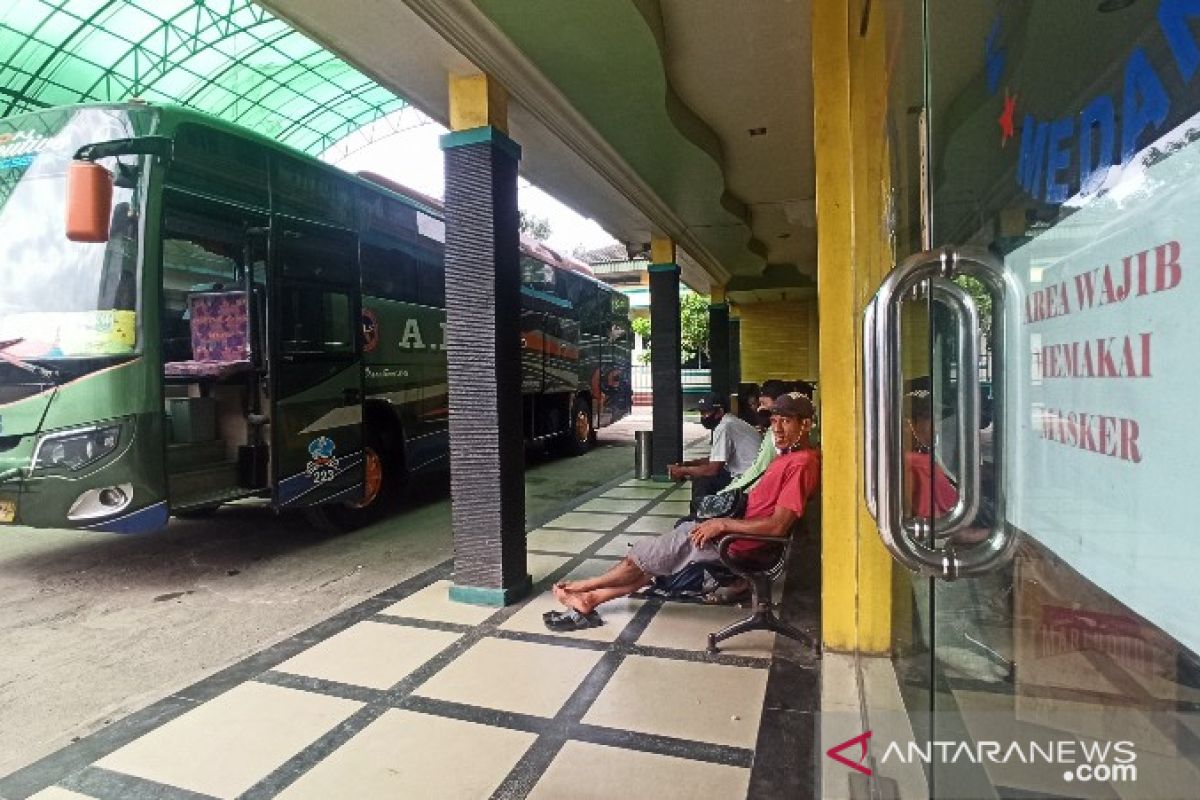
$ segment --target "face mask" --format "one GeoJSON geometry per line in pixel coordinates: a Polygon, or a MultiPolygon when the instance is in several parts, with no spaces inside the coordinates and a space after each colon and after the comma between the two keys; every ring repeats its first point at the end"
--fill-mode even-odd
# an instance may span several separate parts
{"type": "Polygon", "coordinates": [[[771,414],[770,410],[763,409],[756,412],[757,416],[758,425],[765,428],[770,426],[771,418],[771,414]]]}
{"type": "Polygon", "coordinates": [[[708,416],[701,417],[700,422],[705,429],[712,430],[717,426],[719,421],[717,420],[716,415],[710,415],[708,416]]]}

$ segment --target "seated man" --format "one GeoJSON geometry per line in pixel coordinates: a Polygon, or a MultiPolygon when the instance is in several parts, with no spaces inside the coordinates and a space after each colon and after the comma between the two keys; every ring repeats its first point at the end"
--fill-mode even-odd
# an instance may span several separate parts
{"type": "Polygon", "coordinates": [[[761,437],[754,427],[732,414],[726,413],[726,402],[721,395],[715,393],[701,398],[697,404],[703,426],[714,433],[709,457],[668,466],[668,475],[673,480],[688,479],[692,481],[692,509],[694,513],[700,498],[719,491],[744,472],[753,464],[760,447],[761,437]]]}
{"type": "MultiPolygon", "coordinates": [[[[659,537],[640,537],[623,561],[603,575],[594,579],[559,583],[553,589],[556,598],[575,614],[547,615],[546,623],[551,628],[560,630],[601,624],[598,616],[592,613],[600,603],[638,591],[655,576],[675,574],[690,563],[719,561],[715,539],[727,533],[744,533],[765,536],[783,537],[803,514],[808,500],[820,482],[820,453],[810,447],[808,439],[813,413],[812,401],[796,393],[780,395],[772,405],[771,429],[779,454],[749,494],[747,510],[744,519],[719,518],[701,522],[685,521],[659,537]]],[[[759,542],[744,541],[731,544],[730,553],[743,558],[765,546],[759,542]]]]}
{"type": "Polygon", "coordinates": [[[724,493],[740,489],[744,490],[753,485],[764,473],[777,454],[776,444],[773,435],[766,435],[770,425],[772,405],[775,399],[786,393],[786,386],[782,380],[770,379],[763,383],[759,393],[758,402],[754,412],[758,429],[763,436],[756,460],[741,475],[735,478],[718,493],[724,493]]]}
{"type": "Polygon", "coordinates": [[[761,403],[760,388],[757,384],[744,384],[738,395],[738,416],[752,426],[761,428],[758,418],[758,411],[761,403]]]}

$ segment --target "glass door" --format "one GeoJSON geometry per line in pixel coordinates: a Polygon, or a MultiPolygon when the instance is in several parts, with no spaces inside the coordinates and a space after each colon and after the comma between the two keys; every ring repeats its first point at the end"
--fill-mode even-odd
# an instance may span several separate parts
{"type": "Polygon", "coordinates": [[[907,36],[908,50],[924,53],[929,245],[935,248],[893,270],[868,314],[866,336],[882,375],[869,412],[876,420],[875,510],[885,542],[905,568],[896,593],[908,590],[913,609],[908,648],[896,647],[897,664],[909,663],[906,697],[916,739],[889,755],[923,767],[931,796],[945,798],[1192,798],[1200,796],[1200,597],[1200,546],[1193,519],[1198,435],[1192,406],[1200,388],[1200,324],[1193,319],[1200,291],[1191,253],[1200,246],[1200,3],[1189,0],[1099,0],[960,3],[956,0],[924,0],[922,33],[907,36]],[[928,353],[927,400],[915,395],[907,353],[928,353]],[[902,319],[926,302],[926,328],[902,319]]]}

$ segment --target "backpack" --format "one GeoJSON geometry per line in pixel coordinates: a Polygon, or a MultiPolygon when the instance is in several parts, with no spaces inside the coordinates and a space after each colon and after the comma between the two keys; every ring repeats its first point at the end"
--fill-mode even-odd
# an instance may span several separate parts
{"type": "Polygon", "coordinates": [[[732,582],[737,578],[734,574],[719,564],[709,563],[690,563],[677,573],[665,576],[656,576],[650,586],[643,592],[646,596],[667,599],[681,599],[698,598],[732,582]]]}

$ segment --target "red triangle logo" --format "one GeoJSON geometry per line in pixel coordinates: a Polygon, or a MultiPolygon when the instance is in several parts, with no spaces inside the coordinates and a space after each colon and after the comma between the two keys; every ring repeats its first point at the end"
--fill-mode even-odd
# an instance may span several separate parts
{"type": "Polygon", "coordinates": [[[827,755],[836,761],[867,776],[872,775],[872,770],[862,764],[867,754],[867,741],[872,737],[872,731],[868,730],[864,733],[843,742],[827,750],[827,755]],[[840,753],[855,744],[860,745],[860,753],[857,761],[851,761],[840,753]]]}

